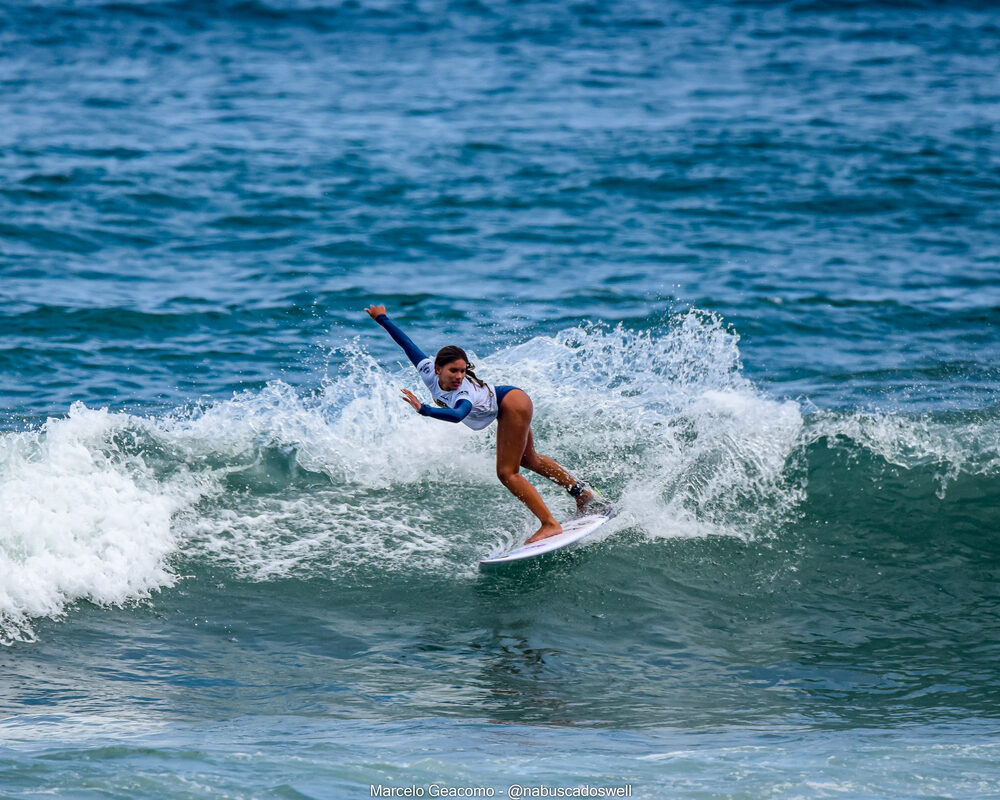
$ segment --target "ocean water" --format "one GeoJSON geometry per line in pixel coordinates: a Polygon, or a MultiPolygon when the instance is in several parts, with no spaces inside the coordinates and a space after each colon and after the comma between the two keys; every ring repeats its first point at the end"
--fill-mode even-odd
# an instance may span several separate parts
{"type": "MultiPolygon", "coordinates": [[[[731,3],[323,0],[10,0],[0,11],[0,798],[366,798],[374,787],[486,792],[626,787],[638,798],[992,798],[1000,781],[1000,12],[990,3],[806,1],[731,3]],[[535,443],[620,502],[620,513],[593,543],[542,562],[483,576],[476,561],[526,537],[533,519],[494,478],[494,435],[416,417],[398,394],[420,380],[363,307],[379,301],[425,350],[461,343],[490,383],[524,386],[535,402],[535,443]]],[[[547,503],[568,515],[571,499],[538,479],[547,503]]]]}

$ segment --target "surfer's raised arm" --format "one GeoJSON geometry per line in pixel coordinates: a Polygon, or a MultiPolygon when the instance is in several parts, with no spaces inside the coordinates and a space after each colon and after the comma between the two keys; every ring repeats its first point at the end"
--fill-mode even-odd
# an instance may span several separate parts
{"type": "Polygon", "coordinates": [[[414,367],[418,366],[420,362],[428,358],[397,325],[388,318],[385,305],[372,305],[364,309],[374,320],[384,328],[398,345],[402,348],[414,367]]]}
{"type": "MultiPolygon", "coordinates": [[[[429,357],[420,350],[398,326],[388,318],[385,305],[373,305],[366,308],[366,312],[388,332],[393,339],[404,351],[409,359],[426,380],[433,374],[433,367],[429,366],[420,371],[421,362],[430,361],[429,357]]],[[[456,423],[464,421],[474,407],[468,399],[459,399],[454,407],[436,408],[423,403],[410,391],[403,389],[404,398],[419,414],[444,421],[456,423]]],[[[465,370],[463,366],[459,380],[464,379],[465,370]]]]}

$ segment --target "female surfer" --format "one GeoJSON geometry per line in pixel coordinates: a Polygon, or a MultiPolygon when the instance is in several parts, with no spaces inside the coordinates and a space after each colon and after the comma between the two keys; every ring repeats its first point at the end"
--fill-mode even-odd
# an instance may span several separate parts
{"type": "Polygon", "coordinates": [[[373,305],[365,309],[372,319],[382,326],[403,350],[424,381],[438,407],[423,404],[412,392],[402,388],[403,398],[421,415],[455,423],[461,422],[478,431],[497,421],[496,473],[501,483],[522,502],[540,520],[540,527],[526,542],[530,543],[561,533],[562,529],[535,488],[518,470],[523,466],[562,486],[574,497],[580,513],[595,499],[594,493],[579,482],[553,458],[536,453],[531,426],[533,407],[528,394],[514,386],[491,387],[476,376],[464,350],[456,346],[447,346],[441,349],[433,360],[426,355],[389,319],[384,305],[373,305]]]}

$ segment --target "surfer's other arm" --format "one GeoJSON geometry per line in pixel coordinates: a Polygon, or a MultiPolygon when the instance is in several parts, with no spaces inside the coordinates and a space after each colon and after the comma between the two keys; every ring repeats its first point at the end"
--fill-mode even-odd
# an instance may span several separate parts
{"type": "Polygon", "coordinates": [[[365,309],[372,319],[382,326],[403,350],[408,358],[415,367],[422,361],[428,358],[392,320],[388,319],[385,305],[373,305],[365,309]]]}
{"type": "Polygon", "coordinates": [[[405,400],[421,415],[444,421],[456,423],[461,422],[471,411],[473,407],[469,400],[460,400],[454,408],[439,408],[422,403],[413,393],[405,389],[401,389],[405,400]]]}

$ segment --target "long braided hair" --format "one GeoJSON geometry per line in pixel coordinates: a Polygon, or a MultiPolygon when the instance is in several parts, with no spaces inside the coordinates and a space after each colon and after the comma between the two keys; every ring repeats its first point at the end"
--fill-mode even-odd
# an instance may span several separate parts
{"type": "MultiPolygon", "coordinates": [[[[492,398],[493,390],[473,372],[475,365],[471,363],[466,353],[462,348],[452,345],[443,347],[439,350],[435,358],[434,365],[436,369],[444,366],[454,361],[463,360],[467,364],[466,377],[481,388],[486,388],[492,398]]],[[[446,407],[444,403],[436,401],[439,406],[446,407]]]]}

